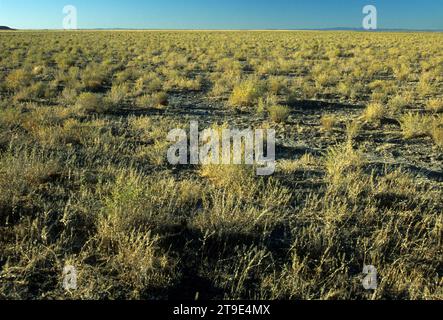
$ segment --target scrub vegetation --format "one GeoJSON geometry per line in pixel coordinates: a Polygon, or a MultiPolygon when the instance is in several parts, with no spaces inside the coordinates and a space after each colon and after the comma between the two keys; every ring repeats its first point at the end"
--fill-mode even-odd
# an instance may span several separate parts
{"type": "Polygon", "coordinates": [[[19,32],[0,32],[0,298],[15,299],[443,299],[443,200],[443,35],[439,33],[279,32],[191,32],[139,31],[19,32]],[[210,166],[195,165],[171,166],[166,157],[170,142],[165,138],[171,129],[188,127],[191,120],[198,120],[201,127],[272,128],[277,132],[277,171],[271,177],[259,177],[246,165],[210,166]],[[364,264],[378,268],[378,289],[365,291],[361,283],[364,264]],[[78,270],[77,291],[63,289],[63,267],[72,264],[78,270]]]}

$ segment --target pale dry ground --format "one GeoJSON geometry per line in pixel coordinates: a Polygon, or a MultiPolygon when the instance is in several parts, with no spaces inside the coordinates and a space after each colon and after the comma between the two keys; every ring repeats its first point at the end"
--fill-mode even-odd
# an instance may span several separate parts
{"type": "Polygon", "coordinates": [[[0,297],[31,299],[145,299],[192,298],[211,299],[442,299],[443,151],[443,33],[276,32],[184,31],[83,31],[79,32],[0,32],[0,55],[0,297]],[[249,166],[171,166],[166,162],[167,134],[172,128],[188,128],[190,120],[198,120],[202,128],[228,126],[238,128],[275,128],[277,132],[277,172],[271,177],[257,177],[249,166]],[[365,291],[360,283],[364,264],[377,266],[380,286],[374,291],[365,291]],[[74,265],[78,271],[78,290],[66,293],[61,286],[63,266],[74,265]]]}

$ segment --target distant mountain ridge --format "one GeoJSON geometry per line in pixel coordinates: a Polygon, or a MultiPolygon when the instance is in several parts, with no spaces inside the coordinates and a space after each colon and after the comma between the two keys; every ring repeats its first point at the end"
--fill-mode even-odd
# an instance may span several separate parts
{"type": "Polygon", "coordinates": [[[0,26],[0,30],[10,30],[8,31],[16,30],[9,27],[5,26],[4,26],[0,26]]]}

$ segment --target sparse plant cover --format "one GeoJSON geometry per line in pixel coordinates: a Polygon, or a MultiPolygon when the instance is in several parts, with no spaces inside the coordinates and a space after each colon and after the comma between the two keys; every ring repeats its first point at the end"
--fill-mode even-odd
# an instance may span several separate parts
{"type": "MultiPolygon", "coordinates": [[[[81,31],[0,31],[0,298],[11,299],[195,300],[338,299],[422,300],[441,299],[441,253],[443,178],[441,159],[443,147],[442,96],[443,80],[443,33],[312,31],[81,31]],[[190,121],[198,121],[200,130],[213,129],[220,133],[225,128],[275,130],[275,174],[264,177],[257,175],[258,158],[251,164],[171,164],[167,158],[172,143],[167,137],[171,130],[185,131],[186,137],[178,136],[186,145],[185,155],[191,155],[190,121]],[[361,284],[363,265],[375,265],[380,276],[377,290],[365,290],[361,284]],[[78,273],[78,289],[67,292],[60,280],[65,265],[73,265],[78,273]]],[[[247,145],[241,144],[242,157],[247,145]]]]}
{"type": "Polygon", "coordinates": [[[272,94],[276,95],[281,94],[285,94],[287,89],[287,80],[283,77],[277,77],[273,76],[275,77],[270,77],[268,80],[268,91],[272,94]]]}

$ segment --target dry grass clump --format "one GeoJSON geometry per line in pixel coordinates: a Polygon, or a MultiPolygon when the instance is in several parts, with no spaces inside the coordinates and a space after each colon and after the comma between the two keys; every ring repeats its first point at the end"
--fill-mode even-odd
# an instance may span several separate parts
{"type": "Polygon", "coordinates": [[[384,107],[381,103],[370,103],[366,108],[363,114],[363,119],[369,122],[373,122],[377,121],[381,119],[385,116],[386,112],[385,108],[384,107]]]}
{"type": "Polygon", "coordinates": [[[129,93],[129,86],[125,84],[120,84],[116,85],[113,85],[111,89],[107,94],[105,97],[106,100],[113,105],[117,106],[122,104],[125,100],[127,97],[129,93]]]}
{"type": "Polygon", "coordinates": [[[436,87],[433,82],[434,82],[431,75],[427,73],[425,73],[421,75],[420,80],[417,87],[417,92],[420,96],[424,98],[429,97],[436,93],[436,87]]]}
{"type": "Polygon", "coordinates": [[[14,107],[0,108],[0,126],[3,128],[11,128],[20,124],[23,118],[23,109],[21,106],[18,106],[14,107]]]}
{"type": "Polygon", "coordinates": [[[39,82],[37,82],[22,89],[15,94],[14,99],[16,101],[28,101],[40,99],[49,97],[51,94],[48,87],[45,83],[39,82]]]}
{"type": "Polygon", "coordinates": [[[210,96],[215,97],[223,98],[232,93],[234,87],[240,83],[241,83],[241,78],[242,72],[239,70],[231,70],[223,72],[215,72],[210,75],[210,81],[212,82],[212,86],[210,96]]]}
{"type": "Polygon", "coordinates": [[[314,76],[315,83],[317,88],[330,87],[335,86],[338,81],[339,77],[339,75],[335,72],[324,72],[324,73],[320,71],[320,72],[315,75],[314,76]]]}
{"type": "Polygon", "coordinates": [[[285,123],[289,119],[290,113],[290,109],[288,106],[280,105],[273,105],[268,108],[269,116],[272,121],[276,123],[285,123]]]}
{"type": "Polygon", "coordinates": [[[258,115],[263,116],[267,115],[269,113],[269,109],[271,106],[278,105],[278,99],[277,95],[269,94],[264,97],[259,98],[258,102],[257,103],[257,107],[256,111],[258,115]]]}
{"type": "Polygon", "coordinates": [[[107,80],[108,72],[105,67],[100,65],[93,64],[90,65],[82,72],[81,76],[82,84],[85,89],[89,91],[98,91],[102,89],[104,84],[107,80]]]}
{"type": "Polygon", "coordinates": [[[411,104],[411,97],[404,95],[397,95],[388,101],[388,108],[394,112],[400,112],[411,104]]]}
{"type": "Polygon", "coordinates": [[[135,226],[141,229],[150,229],[165,225],[172,225],[179,222],[180,215],[185,213],[195,201],[190,197],[182,196],[187,190],[181,187],[181,183],[169,177],[158,177],[154,179],[145,176],[133,170],[122,170],[124,171],[118,172],[114,182],[110,182],[105,188],[109,190],[108,194],[104,200],[105,206],[103,210],[112,222],[115,227],[122,231],[129,230],[135,226]]]}
{"type": "Polygon", "coordinates": [[[285,77],[281,77],[271,76],[267,81],[268,92],[275,95],[283,94],[287,93],[288,87],[288,82],[285,77]]]}
{"type": "Polygon", "coordinates": [[[229,99],[228,104],[233,107],[250,107],[254,105],[262,95],[264,91],[263,85],[254,80],[246,80],[235,86],[231,95],[229,99]]]}
{"type": "Polygon", "coordinates": [[[167,94],[163,92],[159,92],[149,95],[144,95],[136,99],[136,103],[137,107],[142,108],[153,108],[162,109],[167,106],[168,106],[169,102],[167,94]]]}
{"type": "Polygon", "coordinates": [[[215,232],[218,236],[250,234],[260,237],[266,237],[273,228],[281,223],[286,215],[291,196],[290,191],[275,181],[269,181],[265,182],[262,178],[254,176],[253,171],[238,165],[222,165],[217,167],[207,166],[202,168],[201,174],[212,182],[213,186],[203,203],[205,210],[194,218],[193,224],[200,229],[215,232]]]}
{"type": "Polygon", "coordinates": [[[169,91],[200,91],[202,87],[202,83],[203,79],[200,77],[190,78],[175,71],[167,71],[167,80],[164,84],[164,90],[169,91]]]}
{"type": "Polygon", "coordinates": [[[99,226],[98,238],[99,244],[98,251],[105,257],[109,259],[106,264],[110,272],[114,272],[118,274],[118,278],[121,283],[132,291],[128,298],[133,299],[139,299],[151,290],[154,292],[160,287],[166,287],[170,284],[174,269],[174,261],[158,248],[159,237],[154,235],[150,232],[138,232],[134,231],[127,233],[116,231],[111,227],[99,226]]]}
{"type": "MultiPolygon", "coordinates": [[[[200,166],[199,174],[209,182],[208,194],[203,198],[204,210],[193,219],[193,225],[200,229],[210,233],[214,232],[217,237],[225,237],[229,235],[246,235],[267,236],[285,217],[291,197],[290,191],[272,179],[268,180],[256,175],[256,166],[245,164],[204,164],[200,166]]],[[[224,126],[217,126],[213,129],[220,131],[224,126]]],[[[231,153],[231,162],[233,158],[231,153]]]]}
{"type": "Polygon", "coordinates": [[[349,142],[350,142],[357,137],[361,130],[361,123],[357,120],[351,120],[353,121],[348,121],[348,123],[346,123],[346,135],[349,142]]]}
{"type": "Polygon", "coordinates": [[[115,80],[114,80],[116,84],[122,84],[130,81],[134,81],[139,75],[138,71],[133,68],[128,66],[127,68],[115,74],[115,80]]]}
{"type": "Polygon", "coordinates": [[[291,174],[311,168],[314,168],[319,166],[319,160],[312,155],[308,153],[305,153],[300,159],[294,160],[287,160],[287,159],[279,161],[277,165],[278,170],[284,173],[285,174],[291,174]]]}
{"type": "Polygon", "coordinates": [[[212,182],[215,186],[222,187],[231,187],[236,188],[245,181],[249,181],[253,177],[254,173],[254,169],[252,167],[248,167],[244,165],[222,165],[224,164],[216,165],[210,164],[201,166],[200,175],[205,178],[212,182]]]}
{"type": "Polygon", "coordinates": [[[426,110],[436,113],[438,113],[443,112],[443,98],[434,98],[436,99],[431,99],[427,101],[426,106],[426,110]]]}
{"type": "Polygon", "coordinates": [[[430,135],[432,138],[435,144],[440,147],[443,147],[443,117],[440,116],[440,117],[434,119],[430,130],[430,135]]]}
{"type": "MultiPolygon", "coordinates": [[[[142,233],[134,231],[126,233],[118,232],[107,226],[100,226],[99,233],[85,248],[79,257],[72,256],[65,260],[65,265],[75,266],[77,273],[77,290],[72,290],[67,297],[71,299],[81,299],[96,300],[116,298],[135,299],[152,299],[156,296],[164,295],[162,288],[172,287],[176,276],[175,261],[158,248],[158,238],[150,233],[142,233]],[[85,262],[91,253],[98,258],[104,260],[99,271],[92,266],[85,262]],[[114,281],[110,279],[109,274],[113,275],[114,281]]],[[[62,276],[58,281],[63,281],[62,276]]]]}
{"type": "Polygon", "coordinates": [[[150,94],[156,92],[162,91],[163,89],[163,83],[162,81],[156,73],[152,72],[145,74],[136,80],[134,87],[135,95],[150,94]]]}
{"type": "Polygon", "coordinates": [[[431,135],[436,145],[440,147],[443,147],[443,127],[442,127],[434,126],[431,131],[431,135]]]}
{"type": "Polygon", "coordinates": [[[84,145],[88,143],[88,141],[92,140],[99,135],[99,131],[106,125],[100,121],[94,122],[81,123],[79,120],[71,118],[66,119],[60,118],[60,121],[57,121],[57,124],[51,124],[32,121],[24,123],[24,127],[28,129],[30,133],[38,142],[41,146],[49,148],[59,147],[67,145],[84,145]]]}
{"type": "Polygon", "coordinates": [[[101,95],[89,92],[85,92],[80,94],[77,99],[75,106],[80,112],[85,114],[102,113],[107,112],[109,109],[105,102],[104,101],[101,95]]]}
{"type": "Polygon", "coordinates": [[[11,90],[16,91],[29,85],[32,79],[31,73],[24,69],[17,69],[8,74],[5,80],[6,86],[11,90]]]}
{"type": "Polygon", "coordinates": [[[0,157],[0,220],[2,223],[11,222],[21,215],[25,215],[32,214],[33,208],[37,207],[40,201],[39,196],[43,190],[41,188],[45,185],[52,182],[60,176],[61,172],[61,167],[59,162],[56,158],[42,154],[36,150],[9,150],[0,157]]]}
{"type": "Polygon", "coordinates": [[[403,135],[406,139],[408,139],[425,136],[427,135],[432,124],[432,118],[426,115],[423,115],[411,113],[407,113],[401,117],[400,121],[403,135]]]}
{"type": "Polygon", "coordinates": [[[409,139],[427,136],[431,137],[436,145],[440,147],[443,145],[443,126],[442,122],[441,117],[434,117],[427,115],[416,114],[412,113],[409,113],[402,116],[400,120],[403,135],[405,139],[409,139]]]}
{"type": "Polygon", "coordinates": [[[58,98],[59,103],[66,106],[74,105],[79,95],[78,89],[65,87],[60,94],[58,98]]]}
{"type": "Polygon", "coordinates": [[[331,185],[338,186],[342,186],[348,177],[352,174],[357,172],[362,166],[365,160],[361,152],[353,149],[352,144],[346,143],[329,149],[325,157],[324,163],[327,175],[331,185]]]}
{"type": "Polygon", "coordinates": [[[331,131],[336,125],[338,120],[336,116],[332,115],[323,115],[320,121],[322,129],[322,130],[327,131],[331,131]]]}
{"type": "Polygon", "coordinates": [[[164,137],[160,139],[156,139],[152,145],[138,147],[135,151],[134,157],[141,161],[146,161],[152,165],[162,166],[167,164],[167,159],[166,154],[171,144],[172,143],[168,142],[164,137]]]}

